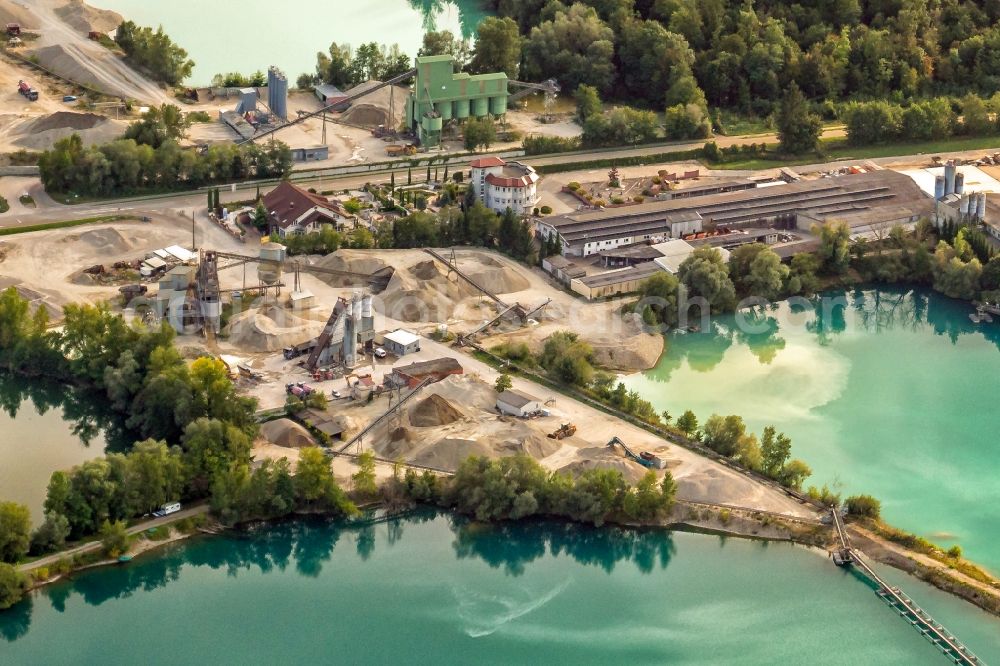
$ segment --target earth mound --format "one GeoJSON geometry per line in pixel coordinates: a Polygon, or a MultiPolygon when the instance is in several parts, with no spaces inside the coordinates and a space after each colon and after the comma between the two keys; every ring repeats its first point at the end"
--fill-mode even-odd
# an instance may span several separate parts
{"type": "Polygon", "coordinates": [[[122,16],[113,11],[91,7],[82,0],[69,0],[64,5],[55,9],[55,13],[65,22],[77,30],[84,33],[94,31],[106,33],[116,29],[123,21],[122,16]]]}
{"type": "Polygon", "coordinates": [[[234,316],[226,328],[230,342],[248,351],[261,352],[277,351],[287,346],[296,345],[318,336],[323,327],[323,323],[300,318],[274,305],[259,309],[251,309],[234,316]]]}
{"type": "Polygon", "coordinates": [[[480,286],[488,291],[497,294],[505,294],[518,292],[530,288],[529,281],[515,269],[503,266],[490,267],[470,274],[470,278],[480,286]]]}
{"type": "Polygon", "coordinates": [[[534,434],[530,434],[523,437],[509,439],[498,445],[497,450],[504,455],[510,455],[525,454],[536,459],[548,457],[561,448],[561,444],[556,440],[534,434]]]}
{"type": "Polygon", "coordinates": [[[453,438],[445,438],[420,452],[411,462],[422,465],[449,470],[457,469],[461,462],[472,456],[496,458],[497,454],[489,445],[472,440],[453,438]]]}
{"type": "Polygon", "coordinates": [[[60,111],[34,121],[31,125],[31,131],[40,132],[55,129],[66,129],[81,130],[90,129],[107,120],[105,117],[91,113],[78,113],[67,111],[60,111]]]}
{"type": "Polygon", "coordinates": [[[437,394],[432,394],[421,401],[410,410],[409,415],[410,423],[416,427],[430,427],[446,425],[462,419],[463,414],[446,399],[437,394]]]}
{"type": "Polygon", "coordinates": [[[131,251],[134,247],[133,242],[118,230],[113,228],[104,228],[102,229],[96,229],[85,232],[79,235],[78,240],[86,243],[103,254],[119,254],[131,251]]]}
{"type": "Polygon", "coordinates": [[[621,472],[626,482],[633,485],[637,483],[645,474],[647,469],[641,465],[629,459],[617,455],[605,446],[598,449],[593,448],[580,450],[579,455],[587,459],[578,460],[562,467],[558,471],[568,473],[576,477],[591,469],[609,469],[621,472]]]}
{"type": "Polygon", "coordinates": [[[298,448],[310,446],[314,446],[315,442],[308,432],[303,426],[288,419],[283,418],[265,423],[260,427],[260,436],[267,441],[278,446],[293,448],[298,448]]]}
{"type": "Polygon", "coordinates": [[[380,125],[387,126],[391,126],[388,110],[379,106],[372,104],[361,103],[352,105],[350,109],[341,116],[341,120],[350,124],[373,128],[380,125]]]}

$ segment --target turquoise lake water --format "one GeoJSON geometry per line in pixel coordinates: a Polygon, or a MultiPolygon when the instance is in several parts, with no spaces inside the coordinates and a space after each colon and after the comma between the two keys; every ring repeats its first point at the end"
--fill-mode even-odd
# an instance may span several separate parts
{"type": "Polygon", "coordinates": [[[793,455],[804,459],[815,471],[807,485],[828,483],[846,494],[867,492],[881,499],[885,519],[946,546],[959,543],[967,557],[1000,573],[1000,327],[1000,323],[975,325],[968,319],[971,307],[924,290],[859,290],[842,294],[846,307],[829,308],[826,313],[779,304],[748,314],[756,328],[752,334],[741,333],[734,316],[718,317],[702,333],[671,334],[665,354],[654,370],[625,379],[628,386],[676,416],[691,408],[702,422],[714,412],[742,415],[755,433],[770,423],[793,438],[793,455]]]}
{"type": "MultiPolygon", "coordinates": [[[[0,617],[0,653],[4,664],[491,663],[728,663],[945,664],[936,649],[896,615],[855,575],[835,567],[826,557],[796,546],[663,531],[639,532],[534,522],[502,527],[470,526],[441,514],[429,515],[361,528],[314,521],[289,522],[239,534],[177,543],[125,565],[78,574],[73,581],[50,586],[0,617]]],[[[905,589],[984,659],[1000,660],[1000,622],[964,603],[907,578],[905,589]]]]}
{"type": "Polygon", "coordinates": [[[207,85],[215,74],[236,71],[248,74],[256,70],[266,71],[270,65],[279,65],[293,82],[303,72],[314,73],[317,51],[326,52],[332,42],[354,46],[373,41],[385,45],[398,44],[404,53],[415,57],[426,30],[449,30],[457,36],[473,37],[478,23],[487,13],[479,0],[357,0],[350,2],[323,0],[291,0],[281,3],[264,0],[243,0],[236,2],[193,0],[172,0],[168,2],[145,0],[90,0],[90,5],[115,11],[140,25],[161,26],[174,41],[187,50],[196,65],[188,84],[207,85]]]}

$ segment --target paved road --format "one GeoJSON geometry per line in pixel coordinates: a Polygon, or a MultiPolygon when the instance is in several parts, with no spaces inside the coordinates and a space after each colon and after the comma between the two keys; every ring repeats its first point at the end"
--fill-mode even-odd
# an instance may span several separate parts
{"type": "MultiPolygon", "coordinates": [[[[134,525],[127,530],[130,535],[177,521],[186,518],[207,513],[209,509],[208,503],[193,506],[168,516],[157,518],[134,525]]],[[[61,559],[97,550],[102,546],[100,540],[94,540],[68,550],[59,552],[19,566],[18,570],[26,572],[40,567],[53,565],[61,559]]]]}
{"type": "MultiPolygon", "coordinates": [[[[0,216],[0,228],[11,227],[118,213],[140,215],[185,208],[203,208],[206,202],[206,191],[199,191],[72,205],[42,204],[36,209],[22,208],[16,199],[10,200],[11,211],[0,216]]],[[[356,189],[367,183],[389,183],[392,173],[396,174],[396,183],[401,185],[407,172],[405,168],[361,174],[337,175],[335,169],[327,169],[307,174],[297,172],[292,176],[295,182],[321,191],[332,190],[356,189]]],[[[557,164],[569,164],[599,159],[615,159],[687,150],[701,147],[704,141],[649,145],[608,151],[591,151],[530,158],[530,163],[537,166],[557,164]]],[[[220,199],[222,204],[251,199],[256,195],[257,183],[249,182],[221,188],[220,199]]],[[[734,145],[776,140],[773,134],[752,136],[715,138],[721,145],[734,145]]],[[[859,162],[857,160],[842,161],[795,167],[799,171],[805,172],[830,169],[859,162]]],[[[1000,150],[1000,139],[995,148],[948,153],[947,156],[965,159],[977,157],[1000,150]]],[[[883,165],[892,164],[919,155],[902,155],[893,157],[875,158],[870,161],[883,165]]],[[[726,170],[725,174],[733,178],[760,172],[745,172],[726,170]]],[[[843,131],[838,128],[827,128],[825,136],[835,136],[843,131]]],[[[264,184],[259,188],[263,194],[273,188],[273,184],[264,184]]],[[[572,178],[572,173],[566,173],[563,178],[572,178]]],[[[418,175],[424,167],[415,169],[418,175]]],[[[461,158],[463,164],[468,158],[461,158]]]]}

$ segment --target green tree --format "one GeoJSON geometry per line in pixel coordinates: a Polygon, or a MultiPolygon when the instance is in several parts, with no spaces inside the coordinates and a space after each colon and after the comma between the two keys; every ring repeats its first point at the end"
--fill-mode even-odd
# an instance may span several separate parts
{"type": "Polygon", "coordinates": [[[496,130],[495,125],[492,118],[471,118],[464,123],[463,130],[464,145],[467,150],[488,149],[496,139],[496,130]]]}
{"type": "Polygon", "coordinates": [[[688,437],[698,430],[698,420],[695,414],[691,410],[687,410],[676,420],[676,426],[688,437]]]}
{"type": "Polygon", "coordinates": [[[474,74],[505,72],[509,79],[517,79],[521,58],[522,40],[517,24],[508,17],[485,17],[477,26],[477,33],[473,56],[468,68],[474,74]]]}
{"type": "Polygon", "coordinates": [[[801,154],[815,151],[819,143],[819,139],[822,129],[822,123],[819,117],[810,112],[806,99],[796,84],[792,83],[788,91],[784,94],[776,116],[776,124],[778,129],[779,147],[780,152],[792,154],[801,154]]]}
{"type": "Polygon", "coordinates": [[[614,56],[615,36],[613,30],[601,20],[596,11],[582,3],[576,3],[567,9],[560,9],[553,17],[538,24],[531,31],[523,46],[523,63],[525,80],[538,81],[553,78],[558,79],[564,89],[574,90],[581,84],[588,84],[605,93],[610,90],[615,78],[614,56]]]}
{"type": "Polygon", "coordinates": [[[375,455],[370,451],[364,451],[357,457],[356,462],[359,470],[352,475],[353,490],[363,496],[370,497],[378,496],[378,487],[376,483],[375,464],[375,455]]]}
{"type": "Polygon", "coordinates": [[[294,477],[294,487],[296,500],[303,508],[331,511],[344,515],[351,515],[357,512],[357,508],[350,501],[334,479],[329,461],[319,447],[306,447],[301,450],[294,477]]]}
{"type": "Polygon", "coordinates": [[[101,541],[103,552],[108,557],[115,558],[127,552],[130,545],[130,539],[127,530],[126,524],[120,520],[112,522],[104,520],[100,528],[99,534],[101,541]]]}
{"type": "Polygon", "coordinates": [[[860,494],[845,498],[845,504],[848,514],[855,516],[874,519],[876,520],[880,518],[881,502],[873,496],[865,494],[860,494]]]}
{"type": "Polygon", "coordinates": [[[642,282],[639,289],[640,298],[639,303],[643,305],[644,313],[647,309],[651,314],[651,321],[646,321],[648,325],[663,324],[672,327],[678,324],[678,299],[680,284],[675,276],[666,272],[659,272],[642,282]]]}
{"type": "Polygon", "coordinates": [[[28,553],[30,542],[30,514],[28,508],[22,504],[11,502],[0,502],[0,562],[16,563],[28,553]]]}
{"type": "Polygon", "coordinates": [[[505,391],[510,390],[513,386],[511,378],[507,373],[501,373],[498,377],[494,385],[494,388],[497,393],[501,393],[505,391]]]}
{"type": "Polygon", "coordinates": [[[842,274],[846,272],[850,263],[850,254],[849,250],[850,230],[847,224],[843,221],[831,220],[821,225],[814,225],[812,232],[820,237],[820,247],[817,253],[821,262],[822,270],[830,274],[842,274]]]}
{"type": "Polygon", "coordinates": [[[761,443],[762,462],[761,472],[776,479],[791,455],[791,440],[782,433],[777,433],[773,426],[767,426],[763,432],[761,443]]]}
{"type": "Polygon", "coordinates": [[[19,601],[27,590],[28,586],[28,581],[26,577],[10,564],[0,562],[0,611],[9,608],[19,601]]]}
{"type": "Polygon", "coordinates": [[[729,270],[719,251],[710,247],[700,247],[681,263],[678,272],[678,279],[687,289],[689,294],[702,297],[707,301],[713,312],[724,312],[733,310],[736,303],[735,288],[729,276],[729,270]]]}
{"type": "Polygon", "coordinates": [[[70,533],[70,525],[66,517],[58,513],[46,512],[44,521],[31,535],[30,553],[35,554],[41,554],[61,549],[64,545],[70,533]]]}
{"type": "Polygon", "coordinates": [[[141,27],[130,21],[125,21],[117,27],[115,40],[126,54],[126,61],[160,81],[172,85],[177,85],[190,75],[195,63],[189,59],[186,51],[172,42],[160,26],[155,32],[150,27],[141,27]]]}
{"type": "Polygon", "coordinates": [[[812,473],[811,468],[805,463],[798,459],[792,459],[783,467],[778,476],[778,480],[781,484],[798,490],[801,489],[802,484],[812,473]]]}
{"type": "Polygon", "coordinates": [[[708,447],[725,456],[732,456],[737,453],[741,440],[746,437],[746,427],[741,416],[736,415],[722,416],[713,413],[705,423],[703,428],[704,436],[704,442],[708,447]]]}
{"type": "Polygon", "coordinates": [[[581,84],[577,88],[574,94],[576,105],[576,118],[579,123],[583,123],[592,116],[602,113],[603,106],[598,92],[596,88],[585,84],[581,84]]]}

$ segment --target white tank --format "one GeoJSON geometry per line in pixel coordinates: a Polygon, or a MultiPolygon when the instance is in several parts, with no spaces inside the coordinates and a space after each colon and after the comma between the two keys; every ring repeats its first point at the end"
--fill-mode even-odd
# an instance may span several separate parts
{"type": "Polygon", "coordinates": [[[978,193],[976,196],[976,216],[978,220],[985,221],[986,203],[986,193],[978,193]]]}
{"type": "Polygon", "coordinates": [[[962,196],[960,200],[959,210],[962,215],[967,215],[969,212],[969,196],[962,196]]]}
{"type": "Polygon", "coordinates": [[[362,300],[360,294],[354,294],[352,298],[352,316],[355,321],[360,321],[362,316],[362,300]]]}
{"type": "MultiPolygon", "coordinates": [[[[365,295],[362,300],[362,317],[367,318],[371,318],[373,315],[373,297],[370,295],[365,295]]],[[[984,199],[984,206],[985,204],[985,197],[984,199]]]]}

